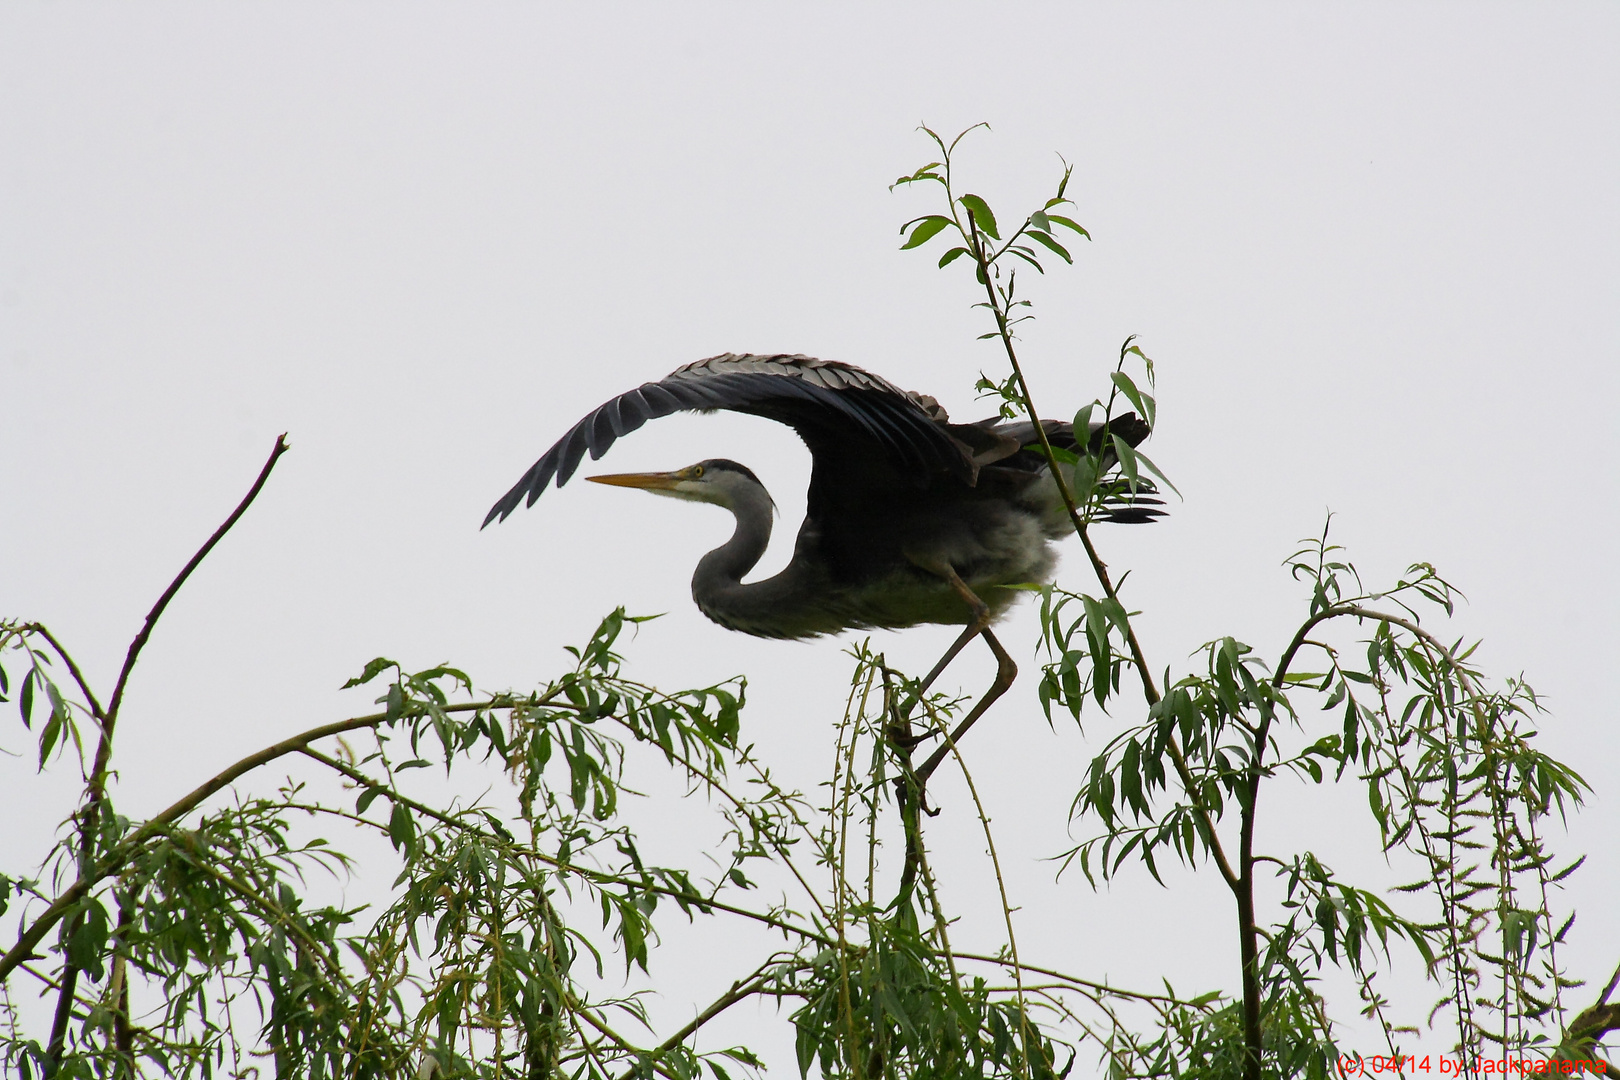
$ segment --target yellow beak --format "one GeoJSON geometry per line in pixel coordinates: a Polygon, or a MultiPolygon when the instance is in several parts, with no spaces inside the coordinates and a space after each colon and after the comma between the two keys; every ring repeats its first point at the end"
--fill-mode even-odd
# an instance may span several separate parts
{"type": "Polygon", "coordinates": [[[661,473],[637,473],[613,474],[585,477],[592,482],[616,486],[658,490],[673,490],[683,477],[679,472],[665,472],[661,473]]]}

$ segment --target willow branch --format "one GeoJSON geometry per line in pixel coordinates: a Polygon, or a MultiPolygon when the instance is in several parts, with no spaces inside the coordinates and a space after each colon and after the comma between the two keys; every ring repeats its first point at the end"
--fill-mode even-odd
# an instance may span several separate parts
{"type": "Polygon", "coordinates": [[[650,1055],[645,1055],[632,1042],[621,1035],[594,1013],[584,1003],[579,1001],[570,994],[566,999],[571,1013],[575,1018],[583,1020],[612,1042],[618,1045],[620,1051],[634,1056],[638,1059],[638,1063],[644,1061],[655,1071],[669,1080],[684,1080],[681,1076],[672,1071],[660,1061],[650,1055]]]}
{"type": "MultiPolygon", "coordinates": [[[[324,725],[272,745],[244,758],[202,784],[143,825],[96,863],[85,868],[74,884],[64,891],[20,934],[17,942],[0,960],[0,982],[20,963],[31,957],[33,949],[49,930],[101,881],[118,872],[143,844],[191,811],[211,796],[245,774],[323,737],[380,725],[391,720],[387,714],[379,713],[324,725]]],[[[480,705],[450,706],[445,711],[467,711],[480,705]]]]}
{"type": "Polygon", "coordinates": [[[576,874],[600,885],[620,885],[663,896],[702,908],[711,908],[750,919],[827,947],[835,945],[833,939],[767,914],[740,907],[715,899],[642,880],[565,862],[532,848],[522,847],[402,794],[395,789],[334,758],[307,747],[299,747],[298,751],[365,787],[377,790],[392,800],[422,815],[463,832],[470,833],[489,843],[515,851],[562,872],[576,874]]]}
{"type": "MultiPolygon", "coordinates": [[[[1065,480],[1033,401],[1027,380],[1017,356],[1005,312],[995,291],[977,227],[972,230],[973,252],[978,261],[990,308],[997,322],[998,334],[1018,385],[1022,403],[1032,423],[1053,481],[1056,485],[1072,524],[1083,545],[1095,575],[1109,600],[1119,603],[1118,594],[1105,564],[1091,539],[1074,497],[1065,480]]],[[[1167,749],[1184,790],[1191,796],[1212,856],[1223,879],[1235,893],[1240,887],[1240,875],[1233,868],[1221,844],[1212,820],[1196,795],[1196,783],[1177,740],[1172,734],[1167,740],[1167,749]]],[[[1144,697],[1150,707],[1161,701],[1161,694],[1154,681],[1142,647],[1134,629],[1127,619],[1124,632],[1127,645],[1143,686],[1144,697]]]]}
{"type": "Polygon", "coordinates": [[[106,715],[103,711],[94,693],[73,658],[52,634],[43,623],[31,623],[18,628],[24,631],[30,631],[38,634],[47,641],[66,666],[90,707],[92,715],[99,723],[104,723],[106,715]]]}
{"type": "Polygon", "coordinates": [[[1049,977],[1071,985],[1095,991],[1100,994],[1142,1001],[1192,1007],[1195,1003],[1171,996],[1125,990],[1106,984],[1070,975],[1063,972],[1031,964],[1016,962],[1004,957],[965,952],[954,952],[953,956],[958,959],[968,960],[1006,967],[1016,967],[1024,971],[1049,977]]]}
{"type": "MultiPolygon", "coordinates": [[[[735,982],[727,992],[713,1002],[691,1021],[646,1055],[651,1058],[658,1058],[682,1043],[705,1024],[735,1004],[764,991],[771,978],[764,972],[777,965],[768,961],[748,976],[735,982]]],[[[642,1070],[639,1065],[620,1075],[620,1080],[632,1080],[642,1070]]]]}
{"type": "Polygon", "coordinates": [[[262,489],[277,461],[289,449],[284,432],[277,440],[257,479],[235,509],[192,557],[160,597],[148,614],[144,624],[130,645],[107,709],[91,783],[99,793],[110,752],[113,731],[130,675],[156,624],[170,602],[193,572],[246,511],[262,489]]]}

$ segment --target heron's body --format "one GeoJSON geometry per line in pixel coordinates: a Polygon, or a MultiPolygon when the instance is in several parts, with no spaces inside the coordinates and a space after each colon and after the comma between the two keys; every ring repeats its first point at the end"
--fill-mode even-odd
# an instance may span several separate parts
{"type": "MultiPolygon", "coordinates": [[[[587,450],[597,459],[615,439],[651,418],[682,410],[723,408],[765,416],[794,426],[814,457],[805,518],[789,566],[769,579],[743,583],[770,542],[773,508],[769,495],[750,470],[727,459],[712,459],[676,472],[591,478],[727,507],[737,519],[733,538],[701,559],[692,580],[693,598],[708,617],[725,627],[762,637],[804,638],[851,628],[900,628],[926,623],[970,623],[976,615],[969,598],[981,598],[992,619],[1012,603],[1017,593],[994,586],[1047,581],[1056,559],[1050,541],[1071,531],[1068,516],[1030,423],[993,419],[966,425],[953,424],[933,399],[905,392],[856,367],[799,356],[741,356],[728,354],[696,363],[604,404],[568,432],[491,511],[485,522],[507,516],[525,497],[531,504],[555,476],[559,486],[570,477],[587,450]]],[[[1145,506],[1123,506],[1103,514],[1105,520],[1149,521],[1160,512],[1145,506]]],[[[1072,451],[1078,447],[1070,426],[1047,420],[1043,425],[1052,444],[1072,451]]],[[[1147,426],[1122,416],[1109,429],[1132,445],[1147,435],[1147,426]]]]}
{"type": "MultiPolygon", "coordinates": [[[[766,637],[800,638],[852,628],[900,628],[925,623],[965,623],[971,612],[943,577],[923,567],[948,564],[998,615],[1016,595],[994,586],[1047,580],[1055,558],[1034,510],[965,489],[973,497],[949,499],[956,491],[894,491],[878,512],[806,513],[789,566],[770,578],[747,584],[741,582],[762,557],[770,536],[770,505],[762,487],[751,485],[730,504],[739,521],[733,540],[701,559],[693,580],[694,601],[712,620],[731,629],[766,637]]],[[[725,460],[703,462],[709,476],[736,466],[725,460]]],[[[1018,484],[1037,487],[1020,477],[1018,484]]]]}

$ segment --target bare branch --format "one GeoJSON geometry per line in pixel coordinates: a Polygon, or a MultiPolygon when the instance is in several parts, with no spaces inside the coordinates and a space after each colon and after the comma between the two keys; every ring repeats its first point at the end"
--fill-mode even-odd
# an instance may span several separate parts
{"type": "Polygon", "coordinates": [[[132,670],[153,629],[169,603],[192,573],[249,507],[262,489],[277,461],[289,449],[284,432],[277,440],[258,477],[236,508],[192,557],[161,596],[148,614],[142,628],[131,643],[106,713],[102,745],[98,752],[96,769],[92,776],[93,784],[105,769],[105,757],[109,756],[112,732],[132,670]]]}

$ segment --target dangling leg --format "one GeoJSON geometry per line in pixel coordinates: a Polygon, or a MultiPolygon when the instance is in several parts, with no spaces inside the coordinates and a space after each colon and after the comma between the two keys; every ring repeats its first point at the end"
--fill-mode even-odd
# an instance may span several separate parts
{"type": "Polygon", "coordinates": [[[913,556],[911,560],[921,567],[944,578],[969,607],[971,614],[967,627],[920,684],[918,692],[919,699],[974,636],[982,636],[996,657],[998,664],[998,673],[991,687],[953,731],[917,772],[918,780],[924,783],[957,742],[985,711],[1010,687],[1017,674],[1017,666],[990,630],[991,613],[988,607],[960,577],[952,566],[943,559],[924,559],[913,556]]]}
{"type": "Polygon", "coordinates": [[[920,684],[915,696],[897,710],[888,737],[897,744],[905,773],[895,780],[897,800],[906,829],[906,853],[896,905],[911,895],[921,864],[922,825],[917,811],[933,816],[939,811],[929,808],[925,792],[928,779],[974,723],[1010,687],[1017,674],[1016,665],[989,628],[992,613],[946,560],[910,557],[918,566],[942,577],[965,602],[971,613],[968,625],[920,684]],[[991,687],[918,770],[910,770],[910,750],[922,739],[911,734],[909,717],[916,703],[973,637],[982,636],[998,660],[998,673],[991,687]]]}
{"type": "Polygon", "coordinates": [[[1012,684],[1017,674],[1017,666],[990,630],[986,627],[980,633],[998,660],[998,672],[995,680],[989,689],[944,741],[917,771],[919,782],[925,784],[934,770],[938,767],[971,727],[1012,684]]]}
{"type": "Polygon", "coordinates": [[[908,558],[917,566],[944,579],[969,607],[970,615],[967,626],[919,685],[919,695],[926,692],[966,645],[975,637],[987,631],[992,617],[989,608],[960,577],[948,561],[936,556],[925,557],[908,554],[908,558]]]}

